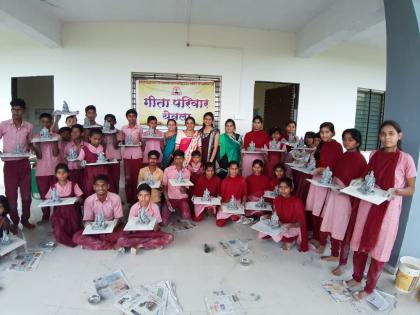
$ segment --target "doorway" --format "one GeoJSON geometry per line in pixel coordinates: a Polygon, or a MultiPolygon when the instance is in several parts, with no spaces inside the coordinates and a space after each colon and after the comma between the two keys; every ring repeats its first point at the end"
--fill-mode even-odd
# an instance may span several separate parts
{"type": "Polygon", "coordinates": [[[25,116],[24,119],[34,125],[34,133],[38,133],[40,129],[39,120],[39,115],[44,112],[51,113],[54,111],[54,76],[33,76],[29,77],[11,77],[12,98],[21,98],[25,100],[26,104],[25,116]]]}
{"type": "Polygon", "coordinates": [[[272,82],[256,81],[254,89],[254,116],[259,115],[263,117],[265,130],[268,130],[274,127],[280,127],[282,131],[287,121],[297,119],[299,84],[293,83],[272,82]]]}

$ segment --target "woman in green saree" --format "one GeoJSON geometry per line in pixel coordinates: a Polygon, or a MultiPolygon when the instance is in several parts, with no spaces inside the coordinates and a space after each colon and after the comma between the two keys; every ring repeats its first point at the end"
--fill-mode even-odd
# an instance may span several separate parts
{"type": "Polygon", "coordinates": [[[219,145],[218,160],[219,168],[217,172],[218,176],[223,179],[227,174],[228,164],[232,161],[236,161],[240,164],[241,157],[242,137],[236,133],[236,127],[235,123],[232,119],[228,119],[225,123],[225,132],[219,138],[219,145]]]}

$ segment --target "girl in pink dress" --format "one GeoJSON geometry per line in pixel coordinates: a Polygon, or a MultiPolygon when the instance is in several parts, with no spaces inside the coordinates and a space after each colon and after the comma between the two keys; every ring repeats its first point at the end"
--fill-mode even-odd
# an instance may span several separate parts
{"type": "Polygon", "coordinates": [[[394,121],[384,121],[380,128],[379,135],[382,148],[372,153],[369,163],[364,174],[373,171],[376,179],[376,185],[383,190],[387,190],[391,196],[388,200],[377,206],[362,200],[359,206],[355,225],[350,245],[354,252],[353,259],[353,279],[347,282],[349,286],[357,285],[362,280],[369,255],[371,259],[366,284],[363,290],[354,294],[355,299],[363,299],[373,292],[382,271],[384,263],[388,261],[397,235],[403,197],[412,196],[415,190],[415,184],[416,170],[414,162],[411,156],[401,150],[402,131],[398,123],[394,121]]]}
{"type": "MultiPolygon", "coordinates": [[[[321,233],[327,233],[322,237],[327,239],[327,235],[330,235],[331,243],[331,255],[327,256],[322,256],[321,259],[328,261],[338,261],[340,248],[347,229],[352,211],[352,202],[353,198],[348,195],[340,193],[334,190],[330,190],[324,206],[324,215],[321,227],[321,233]]],[[[347,151],[338,159],[335,169],[333,183],[341,187],[347,187],[353,179],[358,178],[363,174],[367,164],[365,159],[359,150],[362,137],[360,132],[356,129],[346,129],[342,135],[343,145],[347,151]]]]}
{"type": "MultiPolygon", "coordinates": [[[[314,154],[317,168],[313,171],[313,179],[318,180],[320,179],[325,168],[329,167],[334,174],[335,167],[336,163],[343,153],[343,150],[341,144],[334,140],[335,130],[334,125],[330,122],[325,122],[320,125],[320,133],[322,141],[318,146],[314,154]]],[[[327,188],[316,186],[311,184],[309,190],[306,202],[306,210],[312,211],[312,226],[313,234],[312,239],[315,246],[319,246],[319,252],[322,253],[325,247],[326,239],[321,237],[320,232],[319,234],[323,215],[322,210],[329,190],[327,188]]]]}
{"type": "Polygon", "coordinates": [[[76,203],[69,205],[55,206],[51,219],[51,224],[54,236],[57,242],[74,248],[77,244],[72,239],[75,233],[82,229],[82,223],[81,225],[82,218],[80,202],[83,193],[78,184],[68,180],[69,176],[69,169],[66,164],[60,163],[55,167],[55,172],[57,183],[51,186],[46,195],[46,199],[50,199],[52,194],[52,189],[56,189],[59,198],[79,197],[79,199],[76,203]]]}

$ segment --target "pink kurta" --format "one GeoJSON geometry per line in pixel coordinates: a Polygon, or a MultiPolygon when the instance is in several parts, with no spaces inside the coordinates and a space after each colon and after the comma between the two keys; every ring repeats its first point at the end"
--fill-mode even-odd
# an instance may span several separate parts
{"type": "MultiPolygon", "coordinates": [[[[376,244],[369,254],[373,258],[381,262],[388,262],[397,235],[399,223],[399,218],[401,213],[402,197],[400,196],[395,196],[393,200],[391,200],[385,214],[378,239],[376,244]]],[[[401,152],[400,157],[395,172],[395,183],[394,188],[402,188],[406,187],[406,178],[412,178],[416,177],[416,170],[414,162],[411,156],[405,152],[401,152]]],[[[366,220],[368,216],[371,207],[371,203],[361,200],[359,207],[354,230],[350,246],[353,251],[358,251],[366,220]]]]}
{"type": "MultiPolygon", "coordinates": [[[[324,205],[329,189],[327,188],[317,186],[313,185],[310,185],[309,191],[306,202],[306,206],[305,209],[309,211],[312,211],[312,215],[323,217],[324,213],[322,210],[323,210],[324,205]]],[[[322,175],[316,175],[312,177],[314,180],[318,180],[322,178],[322,175]]]]}
{"type": "MultiPolygon", "coordinates": [[[[155,134],[162,138],[154,139],[144,139],[145,144],[143,156],[143,163],[148,163],[148,153],[153,150],[155,150],[159,152],[160,156],[157,163],[161,163],[162,159],[162,152],[161,145],[163,142],[163,132],[159,130],[155,130],[155,134]]],[[[143,132],[143,137],[147,136],[148,135],[148,131],[143,132]]]]}
{"type": "MultiPolygon", "coordinates": [[[[339,240],[343,240],[345,235],[352,211],[352,207],[349,195],[339,193],[333,190],[331,190],[325,203],[324,211],[324,215],[321,227],[321,232],[327,232],[331,233],[332,238],[339,240]]],[[[334,183],[342,187],[346,186],[336,177],[334,179],[334,183]]]]}

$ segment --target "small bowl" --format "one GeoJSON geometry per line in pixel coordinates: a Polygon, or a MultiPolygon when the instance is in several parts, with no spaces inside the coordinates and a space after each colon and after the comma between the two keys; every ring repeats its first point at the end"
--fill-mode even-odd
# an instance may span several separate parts
{"type": "Polygon", "coordinates": [[[101,301],[101,297],[99,295],[95,294],[92,295],[88,297],[88,302],[91,304],[97,304],[101,301]]]}
{"type": "Polygon", "coordinates": [[[241,257],[239,261],[242,266],[249,266],[252,262],[252,260],[250,258],[246,257],[241,257]]]}

